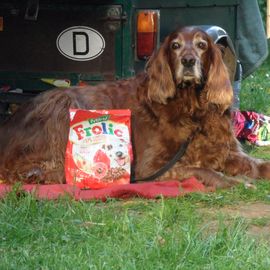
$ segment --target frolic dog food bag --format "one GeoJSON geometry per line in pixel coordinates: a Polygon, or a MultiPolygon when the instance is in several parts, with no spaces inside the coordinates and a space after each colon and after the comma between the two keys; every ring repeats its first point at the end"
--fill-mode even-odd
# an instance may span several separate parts
{"type": "Polygon", "coordinates": [[[80,188],[87,188],[96,189],[114,185],[125,184],[130,183],[130,170],[132,158],[132,149],[130,136],[131,132],[130,127],[130,116],[131,114],[129,110],[92,110],[70,109],[70,126],[69,137],[66,152],[65,168],[66,182],[77,186],[80,188]]]}

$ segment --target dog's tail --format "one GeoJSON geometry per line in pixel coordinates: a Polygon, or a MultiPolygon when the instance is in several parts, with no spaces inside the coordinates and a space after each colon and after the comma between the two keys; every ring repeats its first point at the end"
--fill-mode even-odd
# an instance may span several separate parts
{"type": "Polygon", "coordinates": [[[68,137],[69,121],[69,111],[72,101],[66,90],[51,90],[36,97],[26,104],[21,105],[17,112],[6,122],[0,128],[0,172],[7,182],[17,181],[28,177],[33,178],[33,174],[46,182],[50,178],[52,182],[61,181],[64,179],[51,179],[52,177],[63,178],[64,174],[64,162],[65,150],[68,137]]]}

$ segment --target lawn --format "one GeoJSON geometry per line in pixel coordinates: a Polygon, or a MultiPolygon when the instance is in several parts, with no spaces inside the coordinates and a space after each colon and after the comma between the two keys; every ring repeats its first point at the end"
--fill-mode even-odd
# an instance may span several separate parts
{"type": "Polygon", "coordinates": [[[240,108],[243,110],[251,110],[270,115],[270,105],[269,107],[270,101],[270,57],[268,56],[267,60],[263,64],[257,71],[244,80],[242,84],[242,88],[240,94],[240,101],[241,99],[240,108]]]}
{"type": "MultiPolygon", "coordinates": [[[[30,195],[17,197],[15,192],[10,193],[8,197],[0,202],[0,270],[11,269],[17,270],[30,269],[54,270],[69,269],[144,269],[148,270],[155,269],[246,269],[270,269],[270,182],[262,182],[256,184],[257,189],[247,189],[241,185],[228,190],[220,190],[212,193],[198,194],[191,194],[187,196],[171,199],[144,200],[140,199],[124,200],[110,200],[105,203],[96,201],[92,202],[74,201],[68,198],[63,198],[57,201],[37,201],[30,195]]],[[[270,114],[270,61],[268,60],[257,72],[244,81],[241,96],[241,109],[250,109],[270,114]]],[[[270,148],[264,147],[250,147],[246,148],[252,155],[270,159],[270,148]]]]}

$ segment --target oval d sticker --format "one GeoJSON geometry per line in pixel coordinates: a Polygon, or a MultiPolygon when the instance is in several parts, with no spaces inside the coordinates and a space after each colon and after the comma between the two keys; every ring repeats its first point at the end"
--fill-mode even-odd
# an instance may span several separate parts
{"type": "Polygon", "coordinates": [[[86,61],[91,60],[101,55],[105,48],[105,41],[102,35],[96,30],[89,27],[83,26],[75,26],[66,29],[59,34],[57,38],[56,44],[59,51],[62,55],[70,59],[77,61],[86,61]]]}

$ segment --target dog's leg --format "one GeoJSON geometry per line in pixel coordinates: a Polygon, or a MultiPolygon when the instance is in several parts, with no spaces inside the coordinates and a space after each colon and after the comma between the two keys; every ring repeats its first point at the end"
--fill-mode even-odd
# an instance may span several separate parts
{"type": "Polygon", "coordinates": [[[25,184],[48,184],[65,183],[64,172],[64,166],[60,163],[56,164],[53,162],[32,162],[28,160],[18,160],[18,162],[14,161],[15,165],[7,169],[1,171],[0,175],[0,179],[5,183],[9,184],[13,184],[17,182],[21,182],[25,184]]]}
{"type": "Polygon", "coordinates": [[[221,188],[227,188],[235,185],[241,183],[247,183],[247,185],[250,185],[249,181],[247,182],[246,178],[236,177],[230,177],[223,174],[224,173],[214,171],[209,169],[194,167],[188,167],[176,165],[173,168],[168,171],[157,180],[170,180],[174,179],[181,180],[189,178],[193,176],[197,178],[200,181],[206,186],[208,187],[221,188]]]}
{"type": "Polygon", "coordinates": [[[238,175],[242,175],[255,179],[266,179],[270,180],[270,162],[266,162],[250,157],[243,153],[239,153],[235,152],[237,153],[231,153],[225,163],[225,168],[224,170],[226,174],[233,176],[238,175]]]}
{"type": "Polygon", "coordinates": [[[263,179],[267,179],[270,180],[270,162],[261,162],[258,164],[259,178],[263,179]]]}

